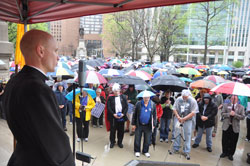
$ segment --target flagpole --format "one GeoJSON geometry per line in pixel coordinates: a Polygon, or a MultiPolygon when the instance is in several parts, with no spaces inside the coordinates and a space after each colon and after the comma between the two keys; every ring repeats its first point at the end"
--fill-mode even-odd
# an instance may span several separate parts
{"type": "MultiPolygon", "coordinates": [[[[24,21],[24,33],[27,32],[27,21],[24,21]]],[[[15,151],[16,147],[17,142],[14,136],[13,138],[14,138],[13,140],[14,149],[15,151]]],[[[18,64],[16,64],[15,67],[15,74],[19,73],[18,72],[18,64]]]]}

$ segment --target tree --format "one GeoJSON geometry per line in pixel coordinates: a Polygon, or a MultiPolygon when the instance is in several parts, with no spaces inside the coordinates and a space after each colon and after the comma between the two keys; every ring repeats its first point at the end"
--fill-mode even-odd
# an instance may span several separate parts
{"type": "Polygon", "coordinates": [[[239,61],[235,61],[232,65],[237,68],[239,68],[243,67],[243,62],[239,61]]]}
{"type": "Polygon", "coordinates": [[[177,43],[177,39],[179,43],[185,38],[182,38],[184,30],[184,27],[186,23],[187,18],[187,14],[183,12],[180,11],[181,7],[179,6],[171,6],[169,7],[164,7],[160,12],[160,17],[159,15],[160,23],[160,53],[161,61],[169,61],[169,57],[173,54],[175,49],[172,47],[177,43]]]}
{"type": "Polygon", "coordinates": [[[199,10],[201,12],[192,14],[195,16],[193,18],[199,21],[200,21],[200,26],[202,29],[203,27],[205,31],[204,36],[204,43],[205,47],[204,54],[203,64],[206,65],[207,53],[209,41],[208,41],[210,30],[211,32],[214,28],[215,31],[219,29],[217,28],[220,27],[221,21],[223,19],[226,17],[227,11],[228,8],[231,3],[225,0],[226,1],[212,1],[208,2],[200,3],[194,8],[198,10],[193,10],[196,12],[199,10]]]}
{"type": "Polygon", "coordinates": [[[143,30],[142,31],[142,42],[145,47],[147,50],[148,55],[150,59],[150,63],[152,64],[154,55],[159,51],[160,47],[159,43],[160,29],[160,22],[159,18],[160,10],[163,8],[151,8],[149,9],[144,9],[143,11],[142,20],[141,22],[143,30]]]}
{"type": "MultiPolygon", "coordinates": [[[[14,51],[16,47],[16,42],[17,28],[17,24],[15,23],[8,22],[8,34],[9,42],[12,42],[14,46],[14,51]]],[[[49,32],[48,25],[48,23],[38,23],[36,24],[30,24],[30,29],[37,29],[42,30],[48,32],[49,32]]]]}
{"type": "Polygon", "coordinates": [[[128,35],[129,29],[128,23],[123,18],[123,17],[122,13],[115,13],[113,14],[109,14],[105,16],[104,21],[104,30],[103,37],[108,40],[111,44],[113,46],[114,50],[109,50],[110,52],[117,53],[122,57],[127,54],[130,50],[131,46],[130,45],[130,36],[128,35]]]}

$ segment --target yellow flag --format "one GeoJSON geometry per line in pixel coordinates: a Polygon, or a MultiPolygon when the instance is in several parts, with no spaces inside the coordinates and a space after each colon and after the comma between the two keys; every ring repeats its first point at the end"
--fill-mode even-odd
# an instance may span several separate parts
{"type": "MultiPolygon", "coordinates": [[[[25,61],[20,49],[20,42],[22,38],[22,37],[24,34],[24,24],[18,24],[17,27],[17,32],[16,43],[15,58],[15,64],[20,66],[21,69],[25,64],[25,61]]],[[[28,27],[27,25],[27,29],[28,31],[28,27]]]]}

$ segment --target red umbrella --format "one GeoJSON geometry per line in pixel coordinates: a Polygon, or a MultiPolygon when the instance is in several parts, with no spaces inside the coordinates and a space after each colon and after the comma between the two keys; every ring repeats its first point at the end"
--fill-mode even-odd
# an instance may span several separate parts
{"type": "Polygon", "coordinates": [[[130,10],[146,8],[182,4],[191,3],[209,1],[207,0],[177,0],[173,1],[163,0],[105,0],[28,0],[0,0],[0,20],[2,20],[19,23],[25,23],[23,22],[32,23],[47,22],[52,21],[71,18],[90,15],[123,11],[130,10]]]}
{"type": "Polygon", "coordinates": [[[237,82],[227,82],[229,83],[224,83],[217,86],[212,89],[211,90],[211,91],[216,92],[228,94],[244,96],[250,96],[250,85],[248,84],[241,83],[237,82]]]}

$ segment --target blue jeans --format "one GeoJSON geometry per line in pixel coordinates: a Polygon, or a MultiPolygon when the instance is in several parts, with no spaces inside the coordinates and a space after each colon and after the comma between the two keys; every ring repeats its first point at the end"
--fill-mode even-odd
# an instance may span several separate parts
{"type": "Polygon", "coordinates": [[[172,140],[174,140],[175,136],[175,129],[176,121],[175,121],[173,116],[172,127],[172,132],[171,130],[172,134],[172,140]]]}
{"type": "Polygon", "coordinates": [[[172,119],[162,118],[161,117],[160,132],[160,138],[166,140],[164,139],[168,139],[169,132],[169,128],[171,120],[172,119]]]}
{"type": "MultiPolygon", "coordinates": [[[[184,153],[190,153],[191,147],[191,141],[192,125],[192,120],[187,120],[189,121],[185,121],[182,128],[184,130],[184,134],[183,136],[185,140],[183,150],[184,153]]],[[[175,137],[176,137],[173,144],[173,148],[175,151],[179,151],[179,149],[181,145],[181,141],[183,141],[180,135],[179,134],[183,132],[179,130],[181,129],[175,129],[175,137]]],[[[176,124],[178,120],[176,117],[174,118],[175,124],[176,124]]]]}
{"type": "Polygon", "coordinates": [[[140,125],[138,126],[136,126],[135,134],[134,145],[134,152],[141,152],[141,139],[143,132],[144,134],[143,148],[142,153],[148,153],[149,149],[150,142],[150,138],[152,133],[152,131],[150,127],[150,125],[144,125],[146,126],[140,125]]]}
{"type": "Polygon", "coordinates": [[[214,127],[204,128],[198,127],[198,132],[195,140],[195,144],[198,144],[198,146],[201,141],[204,129],[205,131],[206,129],[206,141],[207,147],[213,148],[212,147],[212,128],[214,127]]]}
{"type": "Polygon", "coordinates": [[[61,115],[62,125],[64,129],[66,126],[66,108],[62,108],[64,109],[60,109],[61,115]]]}

